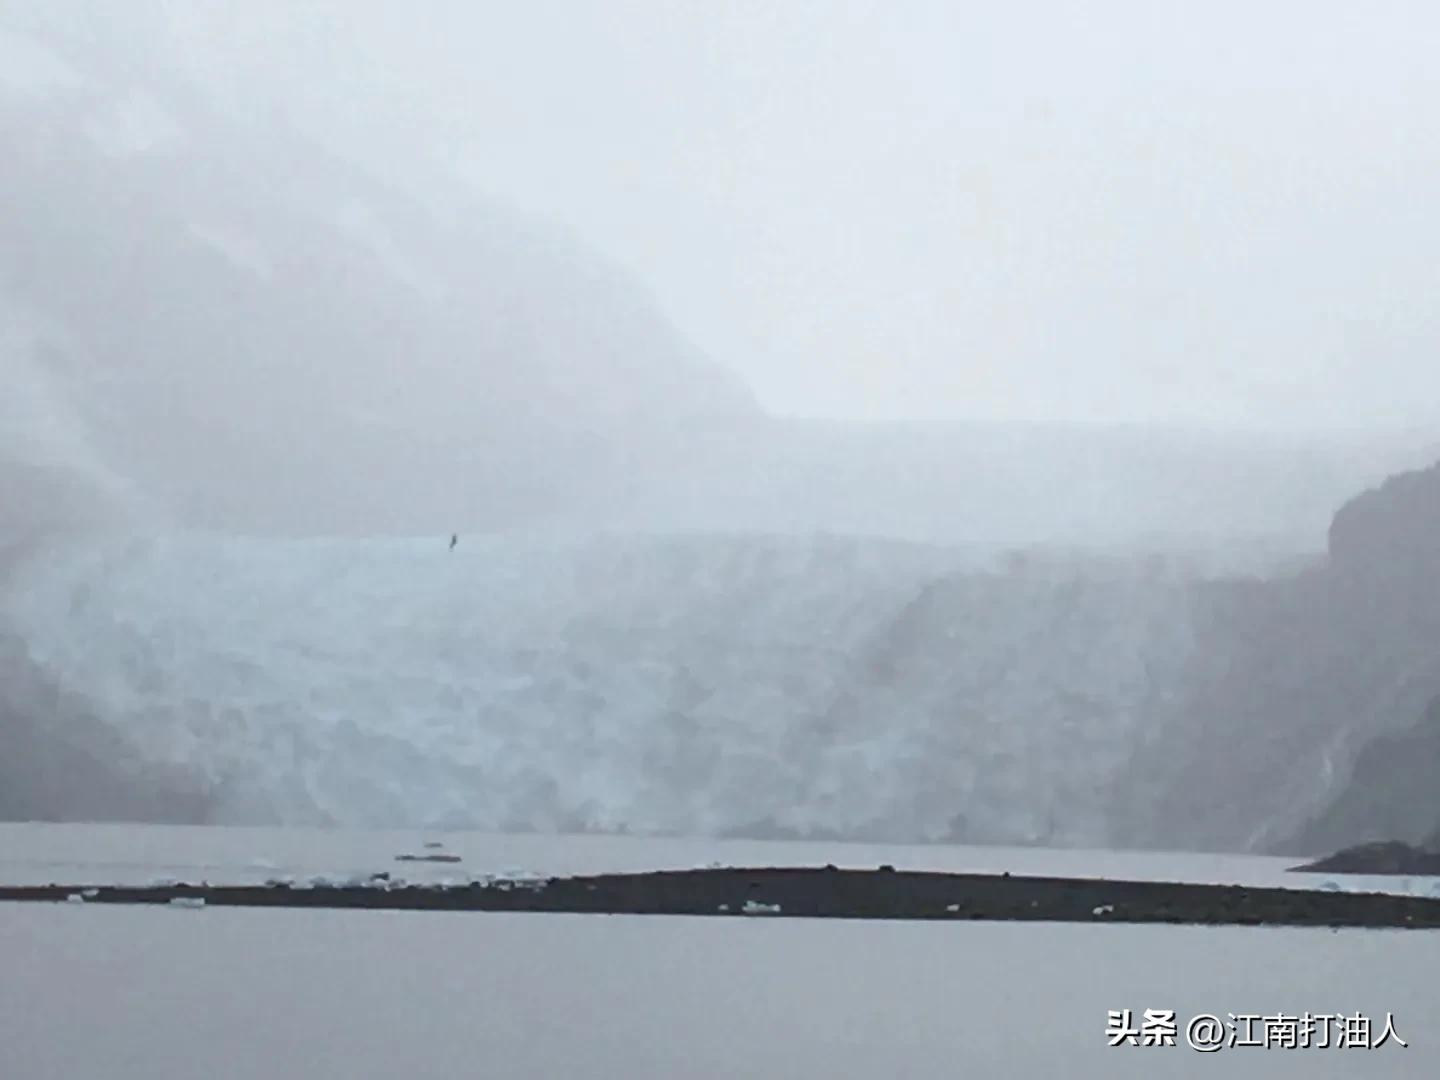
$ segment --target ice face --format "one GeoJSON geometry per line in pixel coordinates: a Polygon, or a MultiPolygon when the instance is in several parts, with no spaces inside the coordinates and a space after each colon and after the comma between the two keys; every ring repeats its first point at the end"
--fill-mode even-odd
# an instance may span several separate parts
{"type": "MultiPolygon", "coordinates": [[[[951,550],[876,541],[703,536],[657,540],[618,536],[542,543],[470,538],[450,551],[449,540],[290,542],[187,537],[57,548],[27,565],[2,614],[73,712],[98,719],[143,766],[183,773],[212,794],[214,821],[504,829],[828,835],[914,840],[1103,842],[1102,782],[1118,768],[1186,647],[1186,592],[1180,583],[1133,573],[1006,575],[982,570],[951,550]]],[[[89,739],[73,716],[59,715],[59,734],[89,739]]]]}

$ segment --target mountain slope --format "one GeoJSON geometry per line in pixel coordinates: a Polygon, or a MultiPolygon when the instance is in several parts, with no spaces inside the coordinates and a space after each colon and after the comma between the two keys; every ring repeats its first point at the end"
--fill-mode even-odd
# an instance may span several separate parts
{"type": "Polygon", "coordinates": [[[494,526],[577,497],[606,478],[617,443],[640,448],[692,427],[749,421],[755,409],[738,381],[697,353],[654,309],[642,287],[559,232],[480,205],[462,217],[428,209],[282,130],[254,131],[219,114],[182,83],[118,68],[102,54],[66,53],[33,35],[8,30],[0,23],[0,201],[0,312],[33,328],[30,344],[9,343],[0,361],[45,372],[105,460],[194,525],[315,531],[494,526]]]}
{"type": "MultiPolygon", "coordinates": [[[[1352,770],[1362,788],[1380,783],[1376,763],[1388,754],[1386,740],[1411,727],[1440,693],[1440,552],[1435,525],[1440,519],[1440,465],[1398,476],[1348,502],[1334,517],[1327,560],[1302,574],[1271,581],[1213,583],[1200,590],[1197,645],[1172,708],[1156,716],[1154,739],[1141,747],[1127,776],[1118,786],[1117,833],[1125,842],[1218,849],[1276,848],[1311,852],[1372,839],[1369,818],[1324,809],[1343,793],[1352,770]]],[[[1418,829],[1432,827],[1423,814],[1418,829]]]]}
{"type": "MultiPolygon", "coordinates": [[[[1352,491],[1415,459],[1420,436],[1284,439],[1257,434],[962,423],[870,425],[764,417],[733,375],[706,358],[657,312],[643,286],[556,226],[518,217],[437,176],[429,196],[390,185],[289,127],[278,109],[239,118],[187,75],[162,35],[121,34],[118,16],[87,37],[88,23],[4,13],[0,24],[0,346],[0,378],[45,385],[46,411],[69,429],[68,465],[189,527],[293,533],[431,533],[545,523],[568,527],[839,532],[994,545],[1178,547],[1253,559],[1320,549],[1331,509],[1352,491]]],[[[0,404],[0,460],[32,459],[38,451],[11,427],[0,404]]]]}

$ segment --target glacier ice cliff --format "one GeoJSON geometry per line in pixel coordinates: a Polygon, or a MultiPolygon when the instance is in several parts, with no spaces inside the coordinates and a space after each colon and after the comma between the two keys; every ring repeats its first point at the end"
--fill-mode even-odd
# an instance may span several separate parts
{"type": "Polygon", "coordinates": [[[196,535],[52,545],[31,557],[0,611],[42,686],[63,687],[67,705],[50,719],[64,740],[97,753],[111,740],[142,775],[162,777],[207,820],[537,829],[1102,843],[1104,792],[1187,652],[1189,588],[1172,574],[1132,564],[1083,571],[1061,564],[994,570],[953,549],[858,539],[718,536],[531,541],[467,538],[451,553],[445,541],[246,541],[196,535]]]}
{"type": "MultiPolygon", "coordinates": [[[[119,766],[90,802],[93,814],[202,820],[804,836],[1293,851],[1374,839],[1365,830],[1406,819],[1385,778],[1395,742],[1440,694],[1434,534],[1440,467],[1393,480],[1338,513],[1329,556],[1298,572],[1216,576],[1165,560],[986,555],[969,548],[837,536],[546,534],[420,539],[240,539],[200,533],[144,538],[54,538],[15,552],[0,611],[7,677],[0,695],[10,748],[54,739],[53,776],[75,761],[119,766]]],[[[1406,833],[1434,829],[1427,801],[1406,833]]]]}

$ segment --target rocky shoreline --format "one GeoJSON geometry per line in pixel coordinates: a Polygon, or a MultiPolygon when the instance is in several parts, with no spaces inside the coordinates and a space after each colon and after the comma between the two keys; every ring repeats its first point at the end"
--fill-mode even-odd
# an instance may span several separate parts
{"type": "Polygon", "coordinates": [[[1001,875],[825,868],[705,869],[542,879],[495,879],[457,885],[423,885],[395,882],[380,874],[362,885],[232,885],[180,884],[139,887],[63,885],[0,887],[0,901],[100,904],[396,910],[928,920],[979,920],[1349,927],[1440,928],[1440,899],[1376,893],[1353,893],[1223,885],[1001,875]]]}

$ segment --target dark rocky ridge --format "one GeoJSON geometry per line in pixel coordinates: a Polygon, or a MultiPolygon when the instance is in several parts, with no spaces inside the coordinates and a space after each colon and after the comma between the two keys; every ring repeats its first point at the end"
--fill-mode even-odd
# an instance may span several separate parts
{"type": "Polygon", "coordinates": [[[1440,853],[1422,850],[1400,842],[1387,841],[1364,844],[1346,849],[1326,858],[1291,868],[1292,872],[1312,872],[1431,876],[1440,875],[1440,853]]]}
{"type": "Polygon", "coordinates": [[[1355,927],[1440,928],[1440,900],[1403,896],[1196,884],[962,874],[839,869],[830,867],[692,870],[519,881],[504,880],[449,887],[399,886],[378,878],[371,885],[309,888],[183,885],[147,888],[62,886],[0,888],[0,901],[141,904],[430,911],[491,911],[553,913],[934,920],[981,920],[1355,927]]]}

